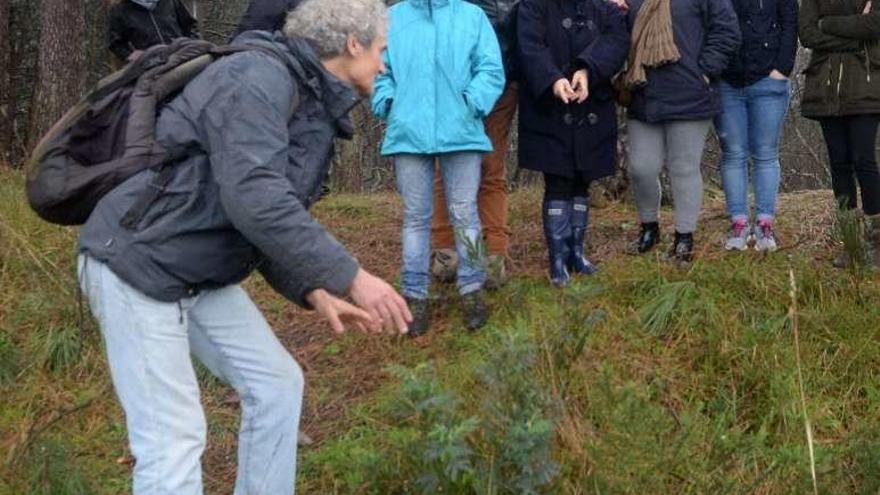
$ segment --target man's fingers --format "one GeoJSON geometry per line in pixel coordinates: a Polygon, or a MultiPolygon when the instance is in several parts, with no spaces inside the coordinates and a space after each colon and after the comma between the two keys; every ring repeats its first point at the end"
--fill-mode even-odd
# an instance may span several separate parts
{"type": "Polygon", "coordinates": [[[344,333],[345,329],[343,324],[339,317],[339,315],[334,308],[328,308],[326,315],[332,329],[335,333],[340,334],[344,333]]]}
{"type": "Polygon", "coordinates": [[[393,301],[389,300],[388,303],[389,309],[392,315],[394,323],[400,333],[408,333],[408,325],[401,308],[396,305],[393,301]]]}
{"type": "Polygon", "coordinates": [[[340,311],[345,318],[354,320],[358,320],[365,323],[370,323],[373,319],[371,313],[355,305],[343,300],[339,300],[340,311]]]}
{"type": "Polygon", "coordinates": [[[392,299],[397,306],[400,310],[404,317],[407,322],[412,322],[413,316],[404,298],[398,294],[399,293],[394,292],[392,299]]]}
{"type": "Polygon", "coordinates": [[[392,313],[389,307],[387,298],[382,298],[378,303],[378,311],[383,321],[381,321],[383,330],[388,331],[393,330],[394,325],[394,321],[392,313]]]}
{"type": "Polygon", "coordinates": [[[372,333],[381,333],[381,318],[377,311],[373,308],[369,308],[367,311],[370,316],[370,322],[368,327],[372,333]]]}

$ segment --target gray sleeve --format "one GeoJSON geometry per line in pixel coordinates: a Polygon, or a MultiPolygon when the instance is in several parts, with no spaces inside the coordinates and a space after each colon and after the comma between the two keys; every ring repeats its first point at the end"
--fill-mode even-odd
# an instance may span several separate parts
{"type": "MultiPolygon", "coordinates": [[[[290,76],[280,70],[260,70],[252,65],[240,67],[230,64],[230,70],[223,72],[199,117],[203,142],[209,155],[212,171],[219,188],[220,200],[230,221],[264,256],[266,261],[262,272],[274,287],[291,301],[302,304],[307,291],[322,288],[336,295],[346,295],[357,270],[357,263],[347,250],[316,221],[298,199],[291,183],[284,174],[289,161],[287,150],[289,142],[287,119],[293,100],[292,91],[278,91],[293,86],[290,76]]],[[[249,54],[240,57],[257,57],[261,55],[249,54]]]]}

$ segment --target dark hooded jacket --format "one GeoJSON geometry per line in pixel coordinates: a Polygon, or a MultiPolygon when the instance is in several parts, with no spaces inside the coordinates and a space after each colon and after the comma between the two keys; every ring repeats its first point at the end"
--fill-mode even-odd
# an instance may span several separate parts
{"type": "Polygon", "coordinates": [[[734,87],[748,86],[766,77],[775,69],[788,77],[794,68],[797,46],[797,32],[798,0],[733,0],[733,5],[738,17],[742,38],[741,48],[731,58],[727,68],[721,77],[734,87]]]}
{"type": "Polygon", "coordinates": [[[271,31],[281,30],[284,24],[287,14],[298,6],[304,0],[252,0],[249,4],[233,37],[243,32],[254,30],[271,31]]]}
{"type": "Polygon", "coordinates": [[[866,2],[862,0],[802,0],[799,24],[799,32],[802,44],[811,49],[810,60],[806,69],[801,109],[804,117],[817,118],[880,113],[880,3],[867,14],[862,13],[866,2]]]}
{"type": "MultiPolygon", "coordinates": [[[[740,45],[741,37],[738,20],[730,0],[672,0],[671,5],[673,36],[681,56],[678,62],[646,70],[647,83],[633,91],[633,101],[629,108],[628,116],[645,122],[654,123],[672,120],[694,120],[711,119],[721,111],[719,92],[717,86],[719,78],[740,45]]],[[[643,4],[643,0],[631,0],[629,13],[630,27],[634,26],[636,17],[643,4]]]]}
{"type": "Polygon", "coordinates": [[[358,269],[357,261],[307,211],[317,198],[333,152],[334,137],[352,137],[348,112],[359,100],[352,89],[324,70],[313,49],[303,40],[287,40],[283,35],[257,31],[241,34],[234,43],[256,45],[274,54],[256,50],[229,55],[209,66],[160,112],[156,138],[169,149],[187,148],[195,151],[174,166],[170,183],[134,229],[121,227],[120,219],[145,192],[158,172],[148,169],[134,176],[103,197],[80,233],[80,250],[107,264],[115,274],[148,296],[169,303],[199,292],[240,282],[256,268],[284,296],[302,305],[307,292],[320,287],[339,295],[346,293],[358,269]]]}
{"type": "Polygon", "coordinates": [[[108,17],[107,41],[109,50],[123,62],[134,50],[142,50],[158,44],[166,44],[176,38],[183,37],[198,38],[197,24],[195,19],[180,0],[122,0],[112,7],[108,17]]]}

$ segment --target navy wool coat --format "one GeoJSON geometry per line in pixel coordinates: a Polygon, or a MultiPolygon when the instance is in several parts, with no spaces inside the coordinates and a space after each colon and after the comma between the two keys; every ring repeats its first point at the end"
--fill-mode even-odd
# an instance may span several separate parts
{"type": "Polygon", "coordinates": [[[610,80],[622,68],[629,51],[629,34],[625,15],[620,9],[604,0],[522,0],[519,6],[517,25],[520,76],[523,87],[520,92],[519,161],[523,168],[566,177],[590,180],[613,174],[615,167],[617,128],[616,108],[610,80]],[[559,78],[571,78],[576,70],[587,69],[589,84],[589,96],[586,102],[565,104],[553,95],[552,87],[559,78]]]}

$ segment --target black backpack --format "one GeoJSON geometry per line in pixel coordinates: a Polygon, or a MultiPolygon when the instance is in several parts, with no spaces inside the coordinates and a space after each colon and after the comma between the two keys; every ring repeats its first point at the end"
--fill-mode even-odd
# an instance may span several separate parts
{"type": "Polygon", "coordinates": [[[192,153],[192,149],[166,149],[156,141],[156,123],[160,109],[211,63],[222,56],[254,49],[271,53],[267,48],[219,46],[202,40],[180,38],[167,45],[157,45],[146,50],[140,58],[103,80],[52,127],[35,148],[27,164],[26,193],[31,207],[43,220],[62,225],[77,225],[85,223],[101,198],[116,186],[142,170],[176,162],[192,153]]]}

